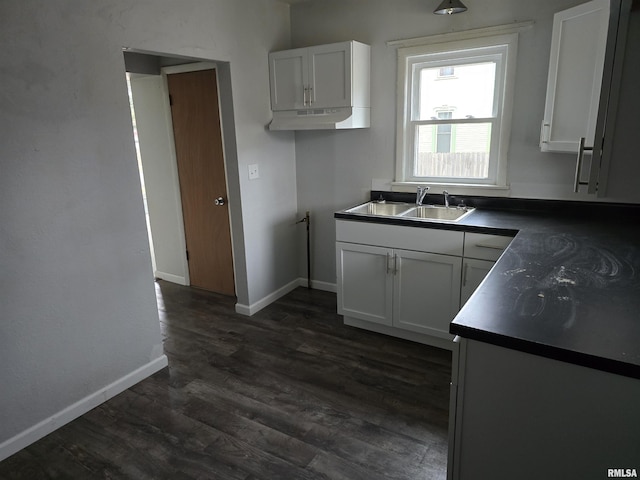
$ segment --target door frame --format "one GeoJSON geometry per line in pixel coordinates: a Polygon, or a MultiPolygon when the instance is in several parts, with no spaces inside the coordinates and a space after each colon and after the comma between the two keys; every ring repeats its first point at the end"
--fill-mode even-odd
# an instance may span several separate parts
{"type": "MultiPolygon", "coordinates": [[[[169,96],[168,75],[206,70],[216,70],[216,83],[219,105],[221,101],[221,95],[218,65],[214,62],[207,61],[205,62],[197,62],[173,66],[168,66],[160,68],[164,93],[164,109],[168,125],[173,125],[169,96]]],[[[171,146],[172,172],[176,197],[178,203],[180,236],[183,249],[182,259],[187,285],[191,285],[189,267],[186,252],[186,238],[184,226],[184,218],[182,212],[182,202],[180,190],[175,142],[173,128],[169,128],[167,133],[169,137],[171,146]]],[[[236,297],[238,293],[236,251],[234,243],[232,208],[237,199],[233,198],[229,183],[229,178],[227,161],[228,157],[225,140],[225,127],[220,107],[218,113],[221,133],[225,182],[229,207],[228,211],[234,279],[234,290],[236,297]]]]}

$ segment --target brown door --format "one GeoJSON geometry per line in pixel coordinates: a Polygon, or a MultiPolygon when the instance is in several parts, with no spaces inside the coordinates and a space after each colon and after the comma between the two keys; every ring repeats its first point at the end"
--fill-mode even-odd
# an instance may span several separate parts
{"type": "Polygon", "coordinates": [[[167,75],[168,82],[185,231],[190,281],[192,286],[228,295],[235,295],[228,206],[216,76],[215,69],[167,75]]]}

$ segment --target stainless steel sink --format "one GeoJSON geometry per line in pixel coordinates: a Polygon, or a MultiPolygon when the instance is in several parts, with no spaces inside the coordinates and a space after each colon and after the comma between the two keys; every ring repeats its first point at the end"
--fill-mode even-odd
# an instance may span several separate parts
{"type": "Polygon", "coordinates": [[[430,205],[426,206],[420,206],[414,207],[398,215],[400,216],[410,218],[426,219],[455,222],[465,217],[475,210],[472,208],[461,208],[430,205]]]}
{"type": "Polygon", "coordinates": [[[407,203],[397,203],[389,202],[385,203],[369,202],[346,210],[346,213],[385,216],[398,216],[412,208],[412,205],[407,203]]]}

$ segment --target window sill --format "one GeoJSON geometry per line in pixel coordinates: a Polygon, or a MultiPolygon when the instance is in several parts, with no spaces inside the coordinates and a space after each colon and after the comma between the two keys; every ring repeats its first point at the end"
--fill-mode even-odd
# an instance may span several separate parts
{"type": "Polygon", "coordinates": [[[489,194],[496,197],[506,197],[510,196],[510,186],[506,186],[483,184],[468,184],[446,183],[412,182],[391,182],[391,191],[398,192],[414,192],[418,186],[426,186],[430,187],[430,193],[441,193],[442,190],[446,190],[453,195],[485,195],[489,194]]]}

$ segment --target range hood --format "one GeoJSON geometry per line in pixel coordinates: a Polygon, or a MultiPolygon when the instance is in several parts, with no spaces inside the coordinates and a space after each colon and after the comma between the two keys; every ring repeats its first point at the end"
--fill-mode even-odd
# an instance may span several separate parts
{"type": "Polygon", "coordinates": [[[340,107],[336,108],[310,109],[277,111],[273,111],[273,119],[269,125],[269,130],[324,130],[347,129],[368,128],[370,125],[370,107],[340,107]]]}

